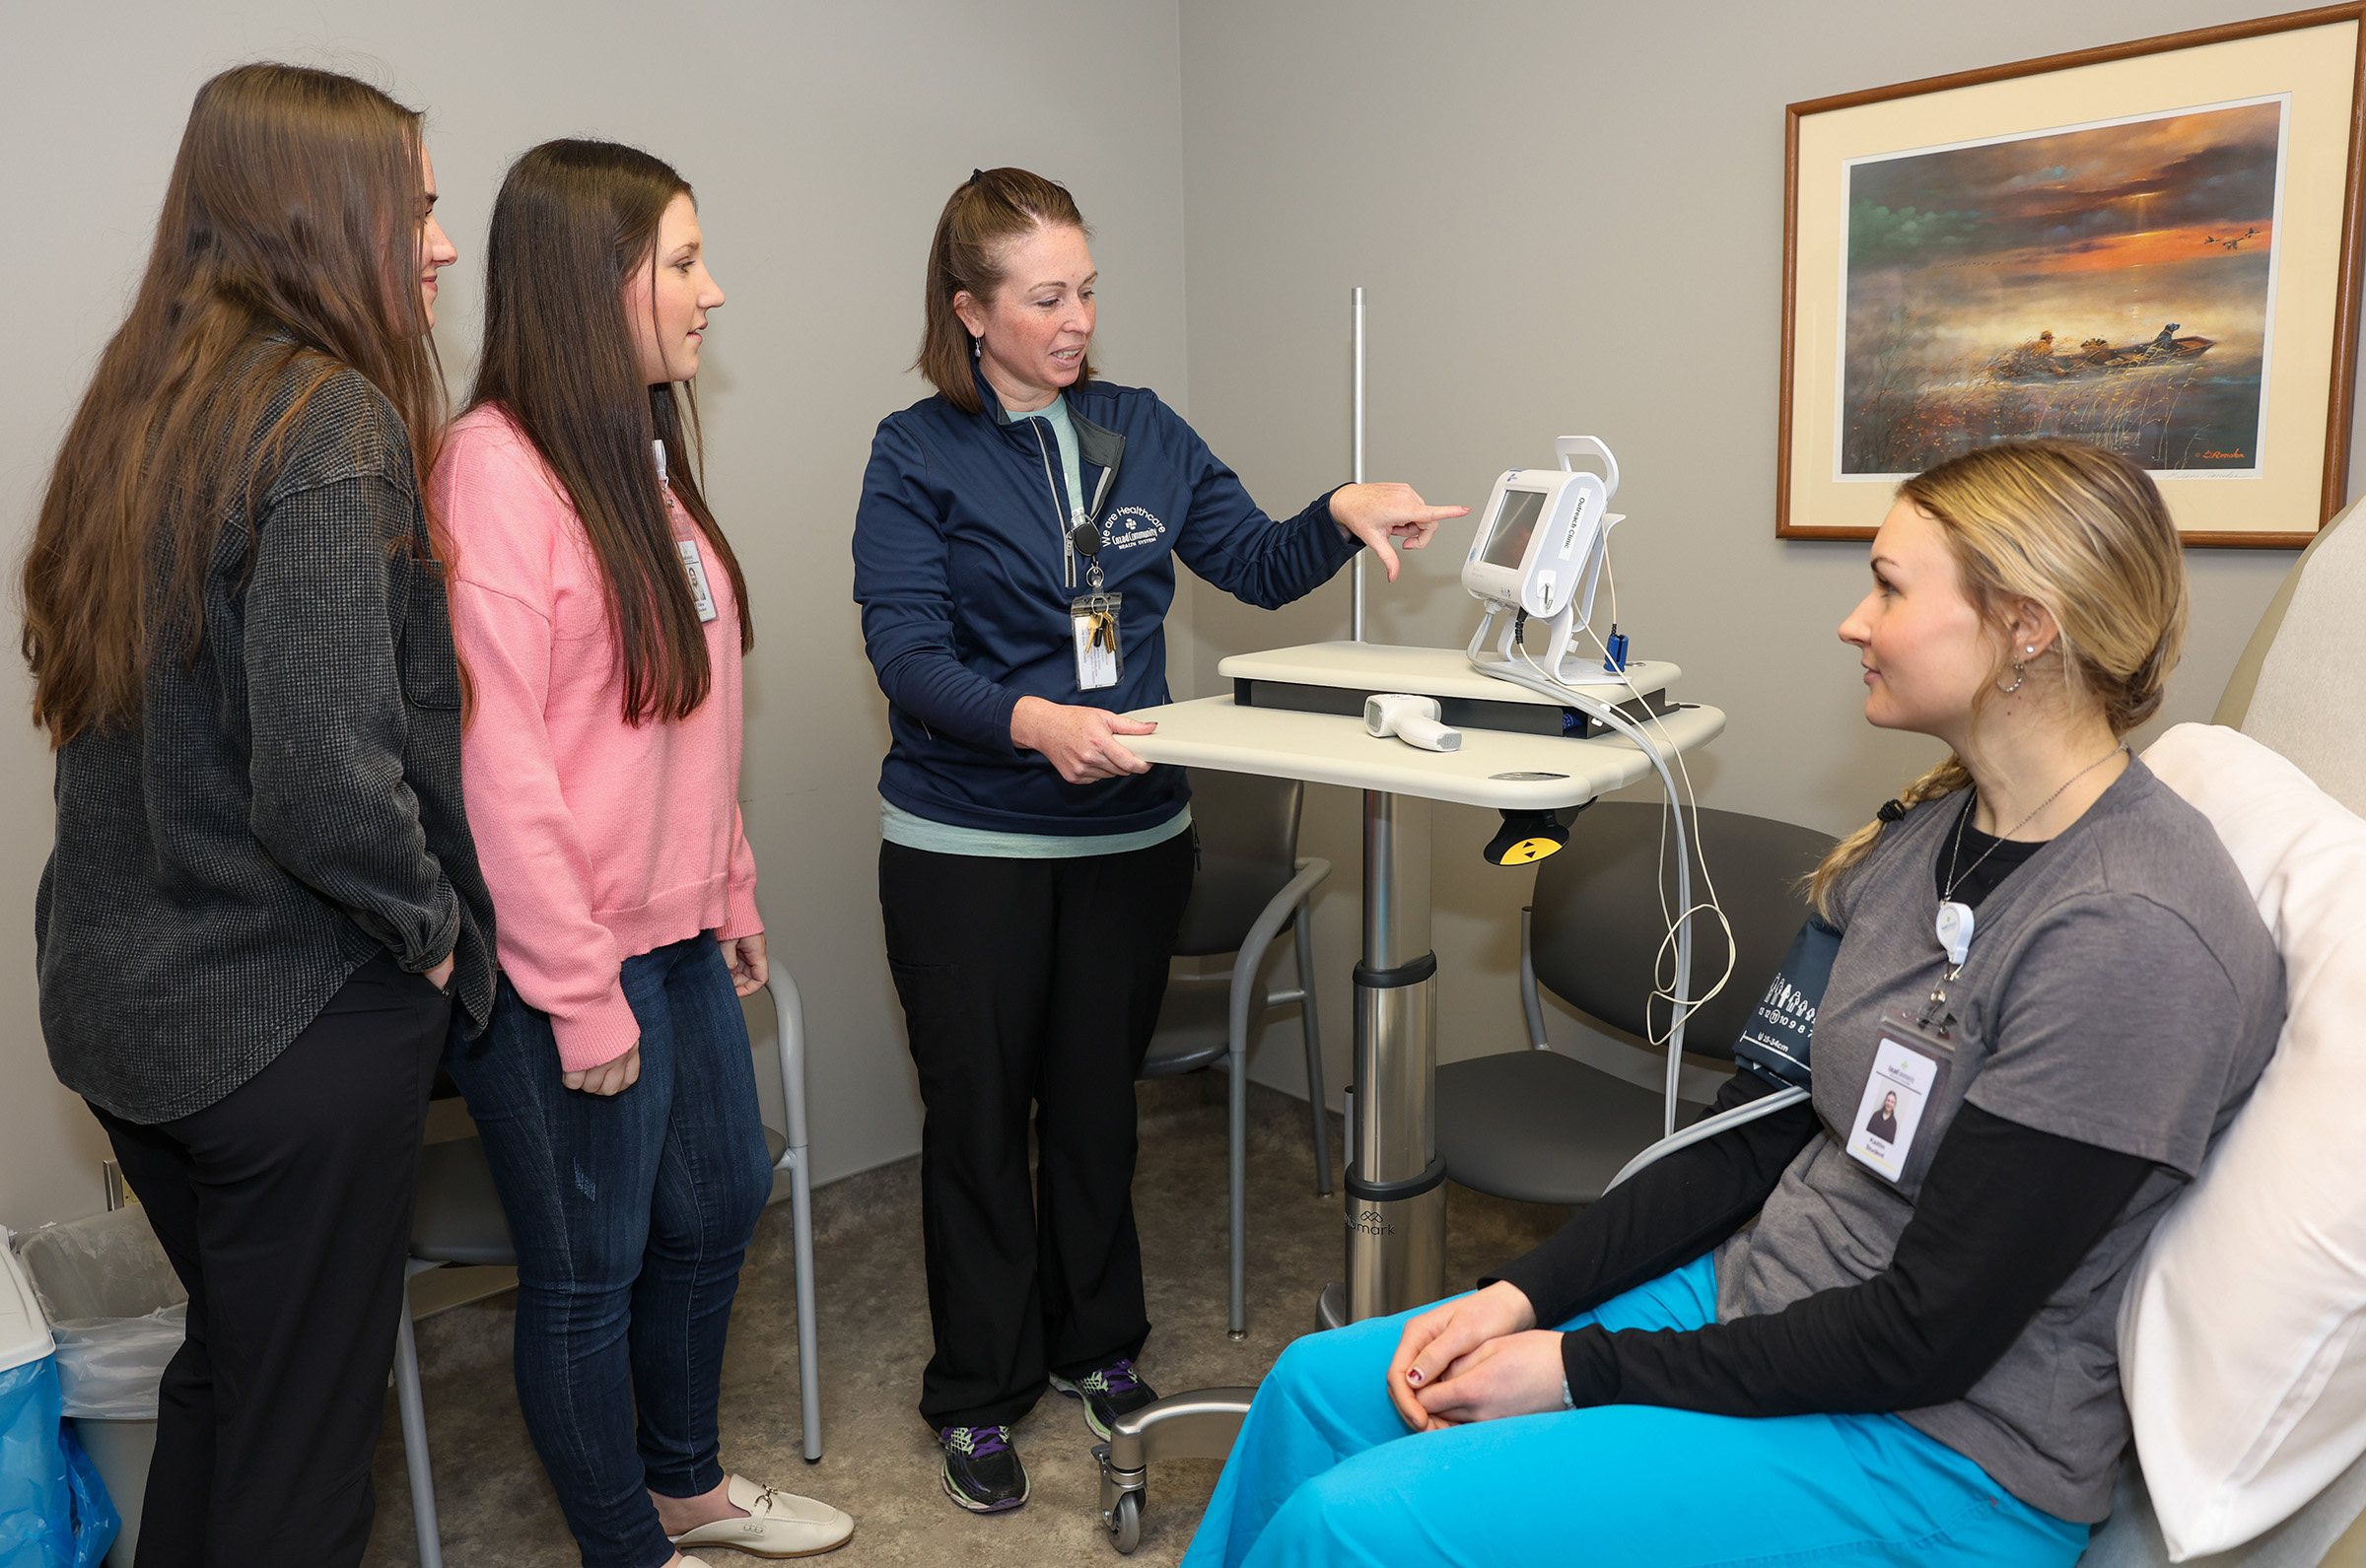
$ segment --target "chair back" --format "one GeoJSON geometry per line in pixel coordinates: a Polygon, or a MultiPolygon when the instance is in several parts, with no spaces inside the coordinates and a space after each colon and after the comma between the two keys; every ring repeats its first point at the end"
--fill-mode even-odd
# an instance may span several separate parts
{"type": "Polygon", "coordinates": [[[2366,502],[2353,504],[2324,527],[2288,573],[2236,666],[2212,721],[2238,729],[2290,760],[2349,810],[2366,816],[2366,734],[2358,694],[2366,689],[2366,625],[2356,610],[2366,599],[2366,522],[2343,527],[2366,502]]]}
{"type": "MultiPolygon", "coordinates": [[[[1665,870],[1661,870],[1661,805],[1604,801],[1580,812],[1571,823],[1567,847],[1538,865],[1531,922],[1532,961],[1539,984],[1603,1024],[1646,1039],[1667,1025],[1668,1003],[1650,1004],[1655,962],[1666,923],[1660,910],[1676,911],[1675,838],[1668,833],[1665,870]]],[[[1712,870],[1721,906],[1733,932],[1737,962],[1724,989],[1688,1019],[1685,1046],[1689,1054],[1730,1059],[1731,1048],[1809,912],[1798,886],[1835,841],[1812,829],[1744,814],[1704,808],[1698,812],[1700,842],[1695,849],[1712,870]]],[[[1705,911],[1693,917],[1693,990],[1704,990],[1724,967],[1726,943],[1714,917],[1705,911]]],[[[1697,859],[1693,882],[1695,903],[1706,903],[1707,889],[1697,859]]]]}
{"type": "Polygon", "coordinates": [[[1176,956],[1195,957],[1236,952],[1267,904],[1295,875],[1296,843],[1303,788],[1301,781],[1189,769],[1192,813],[1200,845],[1200,861],[1173,951],[1176,956]]]}

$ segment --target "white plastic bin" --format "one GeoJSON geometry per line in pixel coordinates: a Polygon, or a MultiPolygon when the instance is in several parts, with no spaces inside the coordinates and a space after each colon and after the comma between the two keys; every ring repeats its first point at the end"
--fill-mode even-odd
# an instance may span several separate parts
{"type": "Polygon", "coordinates": [[[53,1354],[53,1341],[32,1287],[5,1244],[9,1233],[0,1228],[0,1450],[10,1461],[0,1471],[0,1555],[13,1564],[31,1554],[32,1560],[53,1560],[51,1531],[56,1528],[58,1498],[42,1469],[47,1457],[55,1453],[56,1401],[53,1373],[47,1365],[53,1354]]]}
{"type": "Polygon", "coordinates": [[[16,1238],[16,1248],[55,1335],[66,1416],[105,1484],[123,1525],[105,1560],[107,1568],[130,1568],[135,1558],[146,1479],[155,1445],[158,1386],[164,1366],[182,1342],[186,1295],[141,1210],[134,1206],[39,1229],[16,1238]]]}
{"type": "Polygon", "coordinates": [[[29,1280],[6,1246],[11,1233],[0,1227],[0,1371],[9,1371],[54,1353],[54,1343],[42,1311],[29,1280]]]}

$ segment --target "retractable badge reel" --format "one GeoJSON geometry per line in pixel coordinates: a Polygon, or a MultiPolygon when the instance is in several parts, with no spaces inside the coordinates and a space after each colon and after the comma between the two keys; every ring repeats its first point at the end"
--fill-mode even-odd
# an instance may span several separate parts
{"type": "Polygon", "coordinates": [[[1068,536],[1076,552],[1086,558],[1089,591],[1071,600],[1072,631],[1079,691],[1093,691],[1115,687],[1123,676],[1123,663],[1120,619],[1122,594],[1102,591],[1103,574],[1096,557],[1101,544],[1099,529],[1090,520],[1078,520],[1068,536]]]}

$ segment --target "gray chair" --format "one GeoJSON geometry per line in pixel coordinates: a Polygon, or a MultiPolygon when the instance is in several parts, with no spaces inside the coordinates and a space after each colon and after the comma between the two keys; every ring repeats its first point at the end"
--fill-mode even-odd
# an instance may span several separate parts
{"type": "MultiPolygon", "coordinates": [[[[1531,1049],[1450,1062],[1435,1072],[1436,1145],[1454,1182],[1520,1201],[1572,1205],[1594,1202],[1629,1159],[1662,1135],[1666,1098],[1549,1049],[1540,985],[1614,1031],[1646,1038],[1667,1026],[1668,1007],[1648,1000],[1663,929],[1661,887],[1674,910],[1673,836],[1666,872],[1661,871],[1661,806],[1607,801],[1584,809],[1570,823],[1568,845],[1537,867],[1533,905],[1522,914],[1521,994],[1531,1049]]],[[[1730,1049],[1808,913],[1797,886],[1834,841],[1810,828],[1705,808],[1698,813],[1701,845],[1734,937],[1736,962],[1724,989],[1686,1021],[1686,1054],[1730,1059],[1730,1049]]],[[[1705,989],[1723,966],[1726,943],[1712,916],[1694,917],[1694,990],[1705,989]]],[[[1697,864],[1695,900],[1707,896],[1697,864]]]]}
{"type": "Polygon", "coordinates": [[[1199,865],[1173,952],[1180,958],[1234,954],[1230,969],[1220,975],[1172,980],[1140,1075],[1145,1080],[1220,1067],[1229,1075],[1229,1333],[1234,1340],[1245,1338],[1246,1141],[1247,1068],[1250,1024],[1276,1008],[1298,1005],[1306,1061],[1316,1193],[1327,1197],[1331,1191],[1320,1039],[1312,985],[1311,893],[1331,870],[1328,860],[1295,855],[1303,784],[1297,781],[1195,770],[1191,774],[1193,816],[1199,840],[1199,865]],[[1258,975],[1272,942],[1287,928],[1294,937],[1295,982],[1287,989],[1266,990],[1258,975]]]}
{"type": "MultiPolygon", "coordinates": [[[[793,979],[776,965],[769,984],[741,1001],[753,1047],[774,1038],[787,1126],[763,1128],[774,1169],[789,1176],[795,1261],[803,1452],[809,1465],[821,1457],[802,1001],[793,979]]],[[[515,1266],[517,1256],[480,1140],[474,1136],[427,1144],[423,1149],[406,1278],[447,1265],[515,1266]]],[[[444,1568],[412,1319],[407,1302],[399,1320],[394,1374],[421,1568],[444,1568]]],[[[457,1088],[439,1070],[435,1098],[458,1098],[457,1088]]]]}

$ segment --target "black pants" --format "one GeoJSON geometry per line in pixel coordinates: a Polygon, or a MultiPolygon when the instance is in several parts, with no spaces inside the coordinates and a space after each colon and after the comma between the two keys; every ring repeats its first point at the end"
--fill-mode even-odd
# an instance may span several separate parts
{"type": "Polygon", "coordinates": [[[1044,1392],[1047,1372],[1074,1377],[1139,1352],[1148,1332],[1131,1191],[1137,1148],[1134,1079],[1157,1020],[1171,951],[1195,868],[1192,834],[1185,833],[1139,852],[1067,859],[1019,859],[942,854],[883,844],[879,877],[887,946],[926,1110],[922,1171],[925,1246],[935,1345],[919,1407],[932,1426],[1009,1424],[1021,1418],[1044,1392]],[[1039,1168],[1030,1191],[1027,1130],[1032,1107],[1039,1168]]]}
{"type": "Polygon", "coordinates": [[[364,965],[268,1067],[210,1107],[172,1122],[141,1126],[98,1110],[127,1179],[189,1295],[186,1340],[163,1376],[156,1451],[146,1491],[137,1568],[348,1568],[362,1560],[375,1509],[371,1473],[398,1323],[423,1120],[452,1006],[429,983],[383,956],[364,965]]]}

